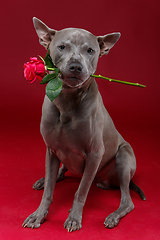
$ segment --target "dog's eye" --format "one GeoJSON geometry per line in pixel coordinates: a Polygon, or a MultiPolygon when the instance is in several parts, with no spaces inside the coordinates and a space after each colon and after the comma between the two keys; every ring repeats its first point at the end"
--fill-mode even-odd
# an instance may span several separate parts
{"type": "Polygon", "coordinates": [[[61,50],[64,50],[65,49],[65,45],[61,45],[57,47],[61,50]]]}
{"type": "Polygon", "coordinates": [[[94,50],[92,48],[88,48],[87,51],[87,53],[92,54],[94,50]]]}

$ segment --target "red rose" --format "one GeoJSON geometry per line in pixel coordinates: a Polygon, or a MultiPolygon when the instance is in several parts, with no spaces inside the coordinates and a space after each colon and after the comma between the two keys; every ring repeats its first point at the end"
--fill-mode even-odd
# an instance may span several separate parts
{"type": "Polygon", "coordinates": [[[25,65],[24,63],[24,77],[30,82],[32,82],[36,80],[37,79],[41,80],[40,81],[44,78],[45,74],[45,68],[44,64],[42,60],[39,60],[35,57],[30,58],[31,61],[26,63],[25,65]]]}

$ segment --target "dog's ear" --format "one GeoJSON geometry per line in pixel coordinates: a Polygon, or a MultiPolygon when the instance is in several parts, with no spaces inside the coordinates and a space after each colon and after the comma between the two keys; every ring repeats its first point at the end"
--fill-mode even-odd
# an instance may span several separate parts
{"type": "Polygon", "coordinates": [[[56,32],[56,30],[51,29],[47,26],[41,21],[38,18],[34,17],[33,19],[33,23],[36,31],[39,38],[39,40],[40,44],[44,46],[47,50],[52,39],[56,32]]]}
{"type": "Polygon", "coordinates": [[[113,47],[120,37],[121,34],[118,31],[117,33],[113,33],[102,36],[97,37],[99,43],[100,49],[100,56],[104,55],[105,54],[107,55],[110,49],[113,47]]]}

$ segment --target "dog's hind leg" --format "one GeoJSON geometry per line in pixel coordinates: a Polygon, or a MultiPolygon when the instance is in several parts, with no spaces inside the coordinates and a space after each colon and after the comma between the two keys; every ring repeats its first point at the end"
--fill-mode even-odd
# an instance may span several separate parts
{"type": "MultiPolygon", "coordinates": [[[[58,173],[57,182],[64,180],[65,173],[69,170],[62,164],[61,168],[60,168],[58,173]]],[[[40,190],[44,188],[44,184],[45,178],[42,178],[38,180],[33,184],[33,189],[36,190],[40,190]]]]}
{"type": "Polygon", "coordinates": [[[33,185],[33,189],[35,190],[39,190],[44,189],[44,184],[45,178],[44,177],[36,181],[33,185]]]}
{"type": "Polygon", "coordinates": [[[136,162],[134,154],[132,149],[130,145],[126,143],[126,144],[120,147],[116,155],[116,170],[120,186],[121,194],[121,200],[119,208],[105,219],[104,225],[108,228],[112,228],[118,225],[120,219],[130,212],[134,209],[134,206],[132,201],[130,195],[129,187],[130,181],[134,174],[136,169],[136,162]]]}

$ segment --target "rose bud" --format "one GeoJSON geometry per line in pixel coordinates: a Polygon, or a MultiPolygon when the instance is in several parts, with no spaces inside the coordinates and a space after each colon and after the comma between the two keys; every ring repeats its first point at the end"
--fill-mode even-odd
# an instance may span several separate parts
{"type": "Polygon", "coordinates": [[[44,78],[45,74],[45,68],[44,64],[42,60],[39,60],[35,57],[30,58],[31,61],[26,63],[25,65],[24,63],[24,76],[28,81],[32,83],[34,81],[37,79],[41,80],[40,81],[44,78]]]}

